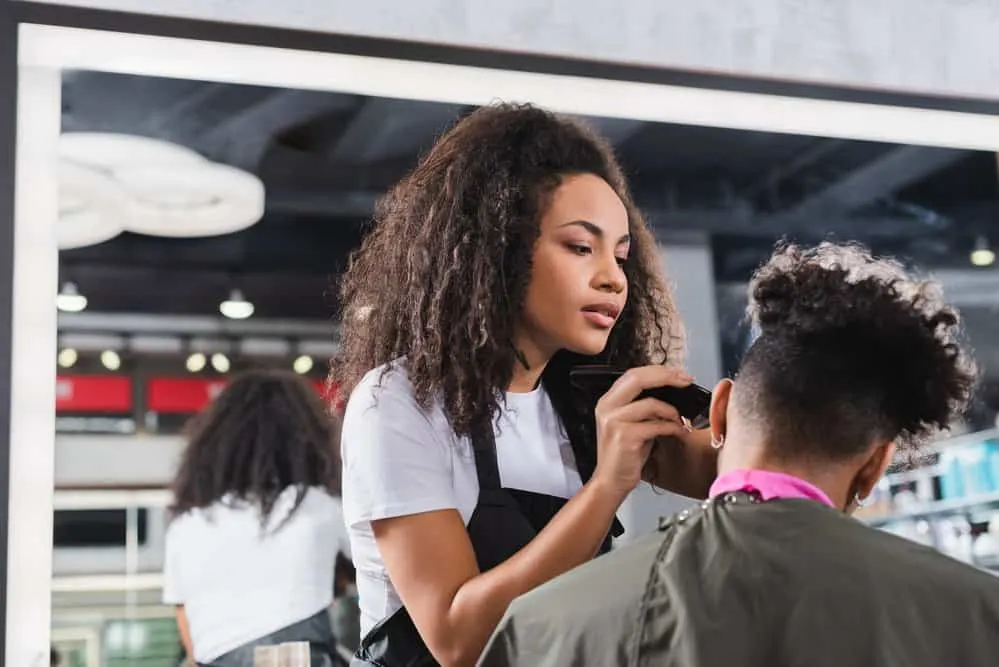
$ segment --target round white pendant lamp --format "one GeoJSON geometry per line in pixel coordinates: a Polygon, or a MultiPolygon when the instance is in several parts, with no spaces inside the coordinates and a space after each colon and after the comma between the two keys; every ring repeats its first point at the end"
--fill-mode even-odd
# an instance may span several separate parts
{"type": "Polygon", "coordinates": [[[263,216],[265,192],[262,182],[254,175],[233,167],[211,162],[191,149],[158,139],[123,134],[82,132],[62,134],[59,145],[60,173],[60,217],[58,233],[60,248],[66,249],[101,243],[124,231],[163,237],[205,237],[234,233],[252,226],[263,216]]]}

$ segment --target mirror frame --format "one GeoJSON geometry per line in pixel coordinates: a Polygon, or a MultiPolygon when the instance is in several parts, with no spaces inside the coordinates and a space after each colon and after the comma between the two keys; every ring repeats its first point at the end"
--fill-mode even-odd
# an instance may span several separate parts
{"type": "Polygon", "coordinates": [[[56,346],[56,310],[51,300],[57,289],[58,258],[54,235],[57,196],[55,149],[60,127],[61,73],[73,69],[340,92],[475,105],[498,99],[532,102],[560,112],[681,124],[991,151],[999,150],[999,103],[943,98],[683,72],[673,70],[396,41],[7,1],[0,10],[0,69],[0,81],[16,80],[17,98],[0,101],[0,131],[9,144],[4,154],[12,168],[0,171],[0,351],[0,374],[9,372],[9,385],[0,388],[0,500],[8,519],[0,529],[0,540],[8,544],[2,562],[0,620],[6,631],[0,665],[46,665],[50,639],[55,372],[51,355],[56,346]],[[3,57],[16,51],[16,64],[3,57]]]}

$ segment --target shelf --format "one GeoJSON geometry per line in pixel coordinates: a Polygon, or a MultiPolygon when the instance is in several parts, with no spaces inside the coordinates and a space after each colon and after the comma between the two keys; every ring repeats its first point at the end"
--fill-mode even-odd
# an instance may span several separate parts
{"type": "Polygon", "coordinates": [[[883,516],[861,519],[870,526],[878,527],[902,521],[961,514],[978,509],[983,509],[994,506],[999,506],[999,492],[985,494],[958,499],[938,501],[916,508],[883,516]]]}

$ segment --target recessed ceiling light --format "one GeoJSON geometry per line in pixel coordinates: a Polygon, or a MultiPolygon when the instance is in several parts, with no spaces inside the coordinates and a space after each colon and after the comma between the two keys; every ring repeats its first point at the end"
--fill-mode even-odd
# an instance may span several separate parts
{"type": "Polygon", "coordinates": [[[185,364],[186,368],[189,372],[196,373],[204,369],[207,363],[207,359],[203,353],[192,353],[187,359],[185,364]]]}
{"type": "Polygon", "coordinates": [[[299,374],[305,374],[311,371],[314,365],[312,357],[307,355],[301,355],[294,360],[293,365],[293,370],[299,374]]]}
{"type": "Polygon", "coordinates": [[[78,352],[73,348],[65,348],[60,350],[57,357],[57,362],[60,367],[65,368],[70,368],[75,365],[78,359],[78,352]]]}
{"type": "Polygon", "coordinates": [[[215,371],[219,373],[227,373],[230,369],[230,362],[227,356],[221,353],[216,353],[211,356],[211,364],[215,371]]]}
{"type": "Polygon", "coordinates": [[[118,353],[113,350],[106,350],[101,353],[100,358],[101,363],[104,367],[106,369],[110,371],[117,371],[121,366],[121,359],[118,353]]]}

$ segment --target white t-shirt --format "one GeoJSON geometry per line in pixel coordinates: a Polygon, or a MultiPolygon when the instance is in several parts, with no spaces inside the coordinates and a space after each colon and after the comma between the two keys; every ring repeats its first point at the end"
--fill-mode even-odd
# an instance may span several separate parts
{"type": "MultiPolygon", "coordinates": [[[[456,438],[439,403],[424,411],[416,402],[404,368],[394,364],[383,377],[381,367],[368,373],[353,391],[346,407],[341,434],[344,509],[357,577],[362,637],[376,623],[402,606],[372,534],[371,521],[443,509],[457,509],[467,525],[476,505],[479,487],[469,438],[456,438]]],[[[496,420],[496,448],[502,486],[570,499],[582,487],[571,446],[545,390],[541,387],[529,393],[506,393],[506,406],[496,420]]]]}
{"type": "Polygon", "coordinates": [[[309,488],[300,505],[288,521],[281,525],[294,501],[295,488],[284,489],[269,517],[266,529],[262,529],[257,505],[225,499],[209,508],[187,512],[170,523],[166,533],[163,602],[185,606],[196,662],[209,662],[239,646],[307,618],[332,604],[336,553],[350,554],[340,501],[321,488],[309,488]]]}

